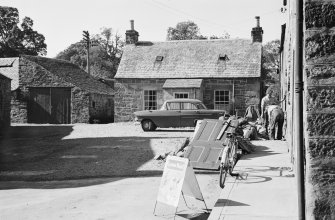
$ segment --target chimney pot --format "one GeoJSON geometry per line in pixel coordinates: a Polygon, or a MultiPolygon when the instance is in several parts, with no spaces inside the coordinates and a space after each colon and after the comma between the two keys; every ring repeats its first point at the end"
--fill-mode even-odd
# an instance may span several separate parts
{"type": "Polygon", "coordinates": [[[258,16],[254,17],[256,18],[256,27],[260,27],[260,17],[258,16]]]}
{"type": "Polygon", "coordinates": [[[134,20],[130,20],[131,28],[131,30],[134,30],[134,20]]]}

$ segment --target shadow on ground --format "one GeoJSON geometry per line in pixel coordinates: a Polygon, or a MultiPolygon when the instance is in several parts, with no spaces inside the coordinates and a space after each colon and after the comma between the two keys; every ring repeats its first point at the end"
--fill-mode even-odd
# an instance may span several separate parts
{"type": "Polygon", "coordinates": [[[210,214],[211,213],[194,213],[190,214],[177,214],[177,216],[179,216],[185,219],[196,220],[207,220],[209,218],[210,214]]]}
{"type": "Polygon", "coordinates": [[[253,152],[249,154],[245,155],[242,156],[243,160],[249,160],[254,158],[268,156],[278,154],[280,153],[276,153],[269,148],[265,146],[259,145],[254,145],[253,148],[253,152]]]}
{"type": "Polygon", "coordinates": [[[248,204],[242,203],[235,201],[227,199],[218,199],[214,206],[217,207],[233,206],[249,206],[248,204]]]}
{"type": "Polygon", "coordinates": [[[194,128],[192,129],[193,128],[187,129],[169,129],[159,128],[154,131],[156,132],[194,132],[194,128]]]}
{"type": "Polygon", "coordinates": [[[82,138],[74,139],[62,139],[70,134],[73,130],[72,126],[49,126],[18,126],[12,127],[0,137],[0,189],[27,188],[55,188],[78,187],[107,183],[129,177],[161,175],[164,165],[163,161],[158,161],[152,160],[155,155],[152,149],[152,139],[161,144],[171,138],[167,137],[133,137],[135,136],[119,137],[82,138]],[[144,168],[140,168],[148,163],[152,163],[144,168]]]}

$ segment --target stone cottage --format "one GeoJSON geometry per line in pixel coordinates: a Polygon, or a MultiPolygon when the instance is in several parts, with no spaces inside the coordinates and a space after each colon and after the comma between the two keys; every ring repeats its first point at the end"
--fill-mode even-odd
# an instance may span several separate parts
{"type": "Polygon", "coordinates": [[[1,69],[1,73],[12,80],[11,89],[12,93],[11,104],[11,122],[18,123],[41,123],[64,124],[77,123],[100,122],[113,122],[114,110],[113,100],[114,90],[109,86],[97,80],[78,67],[78,66],[67,61],[34,56],[22,56],[17,58],[4,58],[0,59],[0,66],[8,66],[1,69]]]}
{"type": "MultiPolygon", "coordinates": [[[[10,126],[10,111],[11,107],[10,107],[11,87],[11,79],[5,76],[0,73],[0,135],[1,133],[1,132],[10,126]]],[[[0,71],[1,73],[1,68],[0,71]]]]}
{"type": "Polygon", "coordinates": [[[282,10],[286,15],[286,23],[282,27],[281,54],[281,80],[282,96],[286,95],[286,102],[282,105],[287,114],[287,128],[286,135],[294,168],[298,170],[297,152],[302,148],[302,162],[304,177],[302,177],[302,191],[301,196],[303,201],[301,213],[306,217],[301,219],[335,219],[335,98],[335,15],[335,0],[320,1],[320,0],[300,0],[301,7],[297,6],[295,1],[285,1],[282,10]],[[303,27],[301,32],[303,49],[302,54],[297,55],[298,46],[297,25],[296,15],[298,10],[302,10],[304,16],[302,20],[303,27]],[[296,98],[298,92],[302,94],[301,109],[302,123],[302,137],[298,133],[297,124],[299,124],[295,112],[299,104],[296,98]],[[302,58],[303,68],[298,71],[295,66],[299,57],[302,58]],[[302,72],[302,83],[297,82],[297,72],[302,72]],[[302,138],[302,145],[297,145],[297,139],[302,138]]]}
{"type": "Polygon", "coordinates": [[[176,98],[192,98],[201,100],[208,108],[225,110],[231,114],[243,114],[248,105],[258,105],[260,101],[261,81],[261,71],[262,39],[263,31],[259,24],[259,17],[256,17],[257,21],[256,27],[251,30],[252,39],[204,40],[191,40],[158,42],[138,41],[139,34],[134,28],[133,21],[131,21],[131,30],[126,31],[126,44],[118,70],[115,77],[115,121],[129,121],[133,119],[133,112],[140,110],[159,109],[165,100],[176,98]]]}

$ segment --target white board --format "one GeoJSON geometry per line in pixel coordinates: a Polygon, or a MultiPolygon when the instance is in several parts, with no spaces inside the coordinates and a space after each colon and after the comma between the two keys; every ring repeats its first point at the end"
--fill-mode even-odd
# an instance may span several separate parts
{"type": "Polygon", "coordinates": [[[184,195],[198,199],[204,201],[203,197],[200,190],[196,177],[192,168],[189,163],[189,159],[173,156],[168,156],[164,169],[163,174],[161,181],[157,198],[157,202],[163,203],[170,206],[177,207],[178,205],[181,193],[183,190],[184,195]]]}
{"type": "Polygon", "coordinates": [[[185,180],[182,189],[182,191],[186,197],[187,196],[192,197],[199,200],[204,201],[203,195],[202,194],[197,180],[193,169],[191,166],[188,166],[186,173],[185,180]]]}

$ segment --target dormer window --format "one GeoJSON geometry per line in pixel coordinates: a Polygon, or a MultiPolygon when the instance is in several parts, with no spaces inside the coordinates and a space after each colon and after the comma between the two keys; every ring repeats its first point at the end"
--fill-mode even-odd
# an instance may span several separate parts
{"type": "Polygon", "coordinates": [[[162,61],[164,57],[162,56],[157,56],[156,59],[156,61],[161,62],[162,61]]]}
{"type": "Polygon", "coordinates": [[[220,54],[219,56],[219,60],[222,61],[229,61],[229,59],[227,55],[227,54],[222,55],[224,54],[220,54]]]}

